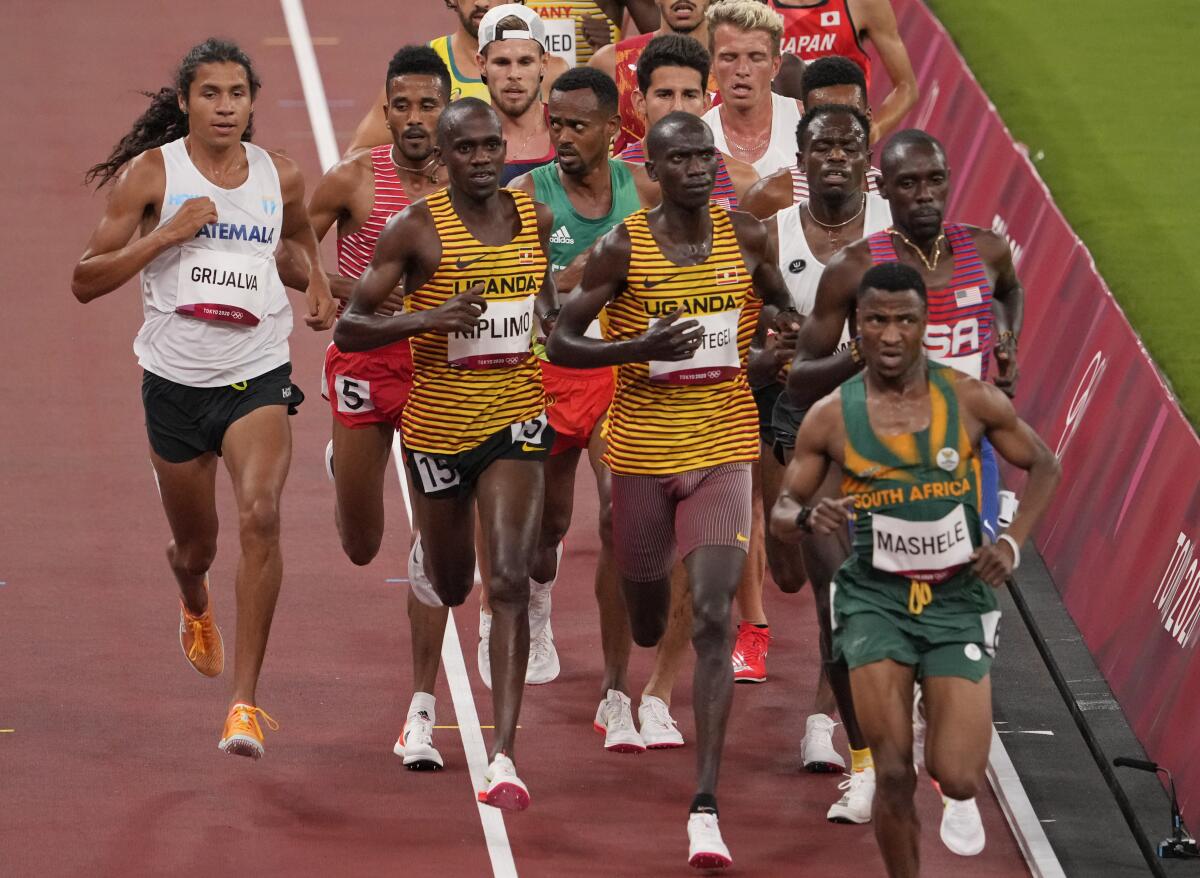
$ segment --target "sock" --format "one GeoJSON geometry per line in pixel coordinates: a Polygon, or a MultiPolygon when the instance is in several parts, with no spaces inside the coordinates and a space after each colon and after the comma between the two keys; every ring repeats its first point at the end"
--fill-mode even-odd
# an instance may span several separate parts
{"type": "Polygon", "coordinates": [[[552,588],[560,571],[564,549],[564,543],[560,542],[556,548],[555,553],[556,553],[555,576],[546,582],[541,582],[530,576],[530,581],[531,587],[536,587],[547,591],[552,588]]]}
{"type": "Polygon", "coordinates": [[[869,748],[865,748],[861,750],[856,750],[850,747],[850,751],[852,762],[852,771],[858,772],[869,768],[873,768],[873,760],[871,752],[869,748]]]}
{"type": "Polygon", "coordinates": [[[424,692],[415,692],[410,703],[407,716],[411,716],[420,712],[425,712],[430,722],[436,722],[435,711],[435,699],[434,695],[424,692]]]}
{"type": "Polygon", "coordinates": [[[768,629],[769,625],[765,623],[761,624],[753,623],[753,627],[760,629],[768,629]]]}
{"type": "Polygon", "coordinates": [[[716,795],[705,793],[699,793],[694,796],[689,809],[689,813],[710,813],[714,815],[718,814],[716,795]]]}

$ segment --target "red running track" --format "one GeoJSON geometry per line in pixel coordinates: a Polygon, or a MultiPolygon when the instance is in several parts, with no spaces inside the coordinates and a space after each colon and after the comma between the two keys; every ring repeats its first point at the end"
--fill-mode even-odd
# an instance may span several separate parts
{"type": "MultiPolygon", "coordinates": [[[[296,69],[278,6],[217,1],[197,6],[149,7],[123,0],[77,14],[66,3],[14,7],[0,41],[9,74],[0,86],[10,121],[4,139],[7,293],[0,468],[0,668],[0,875],[210,875],[232,869],[259,875],[489,874],[488,856],[460,739],[452,728],[437,732],[448,770],[438,774],[406,773],[391,751],[410,693],[404,586],[384,581],[403,576],[408,533],[398,490],[388,494],[390,530],[380,559],[363,570],[343,559],[332,523],[333,495],[320,463],[330,421],[315,384],[326,339],[298,326],[292,340],[296,377],[309,396],[294,424],[296,457],[284,500],[285,582],[260,687],[261,704],[282,723],[261,763],[230,759],[215,749],[228,695],[226,680],[203,680],[178,655],[176,594],[162,553],[168,536],[148,464],[132,339],[141,319],[135,283],[84,308],[69,297],[69,275],[103,203],[80,186],[81,171],[104,156],[146,104],[135,89],[163,86],[184,50],[210,34],[228,35],[251,51],[265,84],[255,116],[259,143],[290,152],[314,182],[319,168],[296,69]]],[[[580,474],[576,522],[555,596],[554,622],[564,669],[557,682],[527,691],[517,758],[534,797],[529,812],[504,818],[518,873],[525,876],[686,874],[686,807],[692,788],[694,748],[626,757],[606,754],[590,725],[599,696],[600,651],[590,577],[595,554],[595,501],[590,479],[580,474]]],[[[767,685],[737,689],[722,778],[722,827],[740,876],[816,873],[833,878],[884,874],[870,827],[831,826],[823,814],[837,795],[836,778],[798,773],[797,746],[813,685],[816,644],[810,597],[768,594],[774,634],[767,685]]],[[[341,148],[377,88],[394,48],[450,30],[452,18],[436,0],[408,3],[310,4],[309,18],[341,148]]],[[[990,843],[981,858],[960,861],[937,842],[937,797],[922,782],[923,856],[927,875],[1027,875],[1014,841],[990,795],[982,799],[990,843]]],[[[228,485],[221,481],[221,546],[212,574],[216,615],[228,633],[233,629],[232,579],[237,547],[228,485]]],[[[474,679],[474,602],[458,613],[458,632],[474,679]]],[[[688,680],[676,698],[675,713],[692,739],[688,680]]],[[[438,690],[439,722],[456,722],[444,681],[438,690]]],[[[491,715],[490,696],[475,680],[475,705],[484,724],[491,715]]],[[[649,656],[635,655],[632,683],[640,687],[649,672],[649,656]]]]}

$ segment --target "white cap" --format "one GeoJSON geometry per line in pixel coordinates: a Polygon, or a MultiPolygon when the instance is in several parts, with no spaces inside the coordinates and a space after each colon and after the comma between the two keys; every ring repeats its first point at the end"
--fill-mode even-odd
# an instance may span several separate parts
{"type": "Polygon", "coordinates": [[[514,39],[533,39],[546,51],[547,43],[545,25],[535,11],[519,3],[508,3],[493,7],[483,16],[478,29],[478,43],[480,52],[490,43],[497,40],[514,39]],[[529,30],[506,30],[497,32],[497,24],[508,17],[514,17],[524,22],[529,30]]]}

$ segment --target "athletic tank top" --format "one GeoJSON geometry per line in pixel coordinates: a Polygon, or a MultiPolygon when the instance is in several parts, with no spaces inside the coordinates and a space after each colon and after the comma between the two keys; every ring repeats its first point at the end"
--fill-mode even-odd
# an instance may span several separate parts
{"type": "MultiPolygon", "coordinates": [[[[815,302],[817,288],[825,267],[815,256],[810,246],[801,223],[802,207],[794,206],[777,213],[774,218],[777,225],[779,246],[779,266],[791,296],[792,304],[800,314],[806,316],[812,312],[815,302]]],[[[891,226],[891,215],[889,203],[878,194],[866,194],[866,201],[863,233],[866,237],[891,226]]],[[[842,342],[848,341],[848,334],[844,330],[842,342]]]]}
{"type": "MultiPolygon", "coordinates": [[[[993,293],[986,271],[968,227],[960,224],[946,224],[944,230],[954,261],[954,272],[949,287],[927,290],[928,320],[925,338],[925,349],[932,360],[950,366],[976,378],[987,379],[990,369],[988,354],[991,349],[992,320],[991,309],[993,293]]],[[[885,231],[869,236],[868,242],[873,262],[878,263],[899,261],[891,233],[885,231]]]]}
{"type": "MultiPolygon", "coordinates": [[[[794,165],[796,160],[796,130],[802,115],[796,100],[772,93],[772,121],[769,144],[765,153],[752,164],[760,177],[765,177],[783,168],[794,165]]],[[[712,129],[715,146],[723,153],[730,152],[720,116],[720,106],[714,106],[701,117],[712,129]]]]}
{"type": "MultiPolygon", "coordinates": [[[[724,155],[720,152],[717,157],[718,163],[713,189],[709,200],[726,209],[738,209],[738,203],[737,194],[727,168],[724,155]]],[[[643,140],[637,140],[627,146],[619,155],[620,160],[630,164],[644,165],[646,160],[643,140]]]]}
{"type": "Polygon", "coordinates": [[[490,94],[486,84],[479,78],[466,77],[460,72],[455,63],[450,43],[451,35],[447,35],[431,40],[428,45],[439,55],[448,68],[451,78],[451,101],[466,97],[473,97],[478,98],[490,104],[490,94]]]}
{"type": "Polygon", "coordinates": [[[841,384],[841,409],[845,427],[843,494],[855,497],[854,552],[860,562],[877,573],[928,582],[942,582],[969,562],[972,550],[980,545],[981,464],[960,417],[955,386],[960,377],[953,369],[932,362],[928,364],[931,419],[928,429],[910,434],[877,435],[869,423],[864,372],[841,384]]]}
{"type": "Polygon", "coordinates": [[[781,43],[782,52],[797,55],[806,63],[821,57],[836,55],[847,57],[863,69],[869,86],[871,73],[871,62],[861,42],[848,7],[848,0],[821,0],[802,7],[782,5],[774,0],[768,0],[768,5],[784,18],[784,32],[781,43]]]}
{"type": "Polygon", "coordinates": [[[218,387],[251,379],[288,362],[292,312],[273,258],[281,236],[283,201],[278,174],[269,153],[250,143],[242,143],[249,165],[247,180],[234,190],[215,186],[194,167],[182,138],[160,147],[165,167],[165,188],[158,228],[167,224],[189,198],[207,197],[217,205],[218,222],[202,227],[190,242],[164,250],[143,269],[141,276],[144,322],[133,344],[140,365],[147,371],[177,383],[195,387],[218,387]]]}
{"type": "MultiPolygon", "coordinates": [[[[371,161],[374,183],[373,205],[370,213],[360,229],[337,239],[338,272],[344,277],[356,279],[365,271],[373,257],[378,239],[385,225],[390,218],[411,204],[411,200],[407,195],[399,178],[391,154],[392,144],[374,146],[371,150],[371,161]]],[[[339,301],[339,313],[345,304],[339,301]]]]}
{"type": "Polygon", "coordinates": [[[533,159],[526,159],[505,163],[500,178],[500,186],[506,186],[513,180],[522,175],[546,166],[557,158],[556,150],[551,146],[550,151],[544,156],[533,159]]]}
{"type": "Polygon", "coordinates": [[[540,369],[531,354],[534,325],[533,299],[540,289],[548,263],[540,243],[534,202],[525,192],[503,189],[500,197],[512,197],[520,217],[520,229],[508,244],[488,246],[475,239],[454,211],[447,188],[426,197],[442,247],[441,261],[433,276],[405,299],[408,312],[429,310],[480,282],[489,306],[474,335],[426,333],[411,338],[415,375],[402,426],[405,447],[420,451],[449,455],[472,449],[503,428],[536,417],[545,408],[540,369]]]}
{"type": "MultiPolygon", "coordinates": [[[[809,199],[809,187],[806,174],[795,164],[788,167],[792,185],[792,196],[793,204],[799,204],[809,199]]],[[[873,167],[869,167],[866,176],[866,191],[870,193],[878,193],[878,184],[877,179],[881,172],[873,167]]]]}
{"type": "Polygon", "coordinates": [[[727,211],[710,202],[713,241],[710,256],[699,265],[683,267],[664,257],[648,226],[646,209],[634,213],[625,222],[632,245],[625,289],[607,305],[609,340],[631,339],[645,332],[652,323],[681,307],[683,320],[697,319],[705,331],[704,342],[690,361],[631,363],[618,366],[617,387],[609,415],[605,461],[616,474],[666,475],[735,462],[753,461],[758,457],[757,415],[744,368],[761,309],[727,211]]]}
{"type": "Polygon", "coordinates": [[[583,21],[587,15],[607,20],[610,42],[615,43],[620,40],[621,33],[618,25],[609,20],[599,5],[592,0],[528,0],[527,6],[537,12],[545,24],[549,53],[562,57],[569,67],[587,65],[594,53],[584,34],[583,21]]]}
{"type": "Polygon", "coordinates": [[[596,219],[584,217],[577,213],[561,182],[557,162],[537,168],[532,173],[535,190],[535,199],[549,207],[554,217],[554,227],[549,240],[549,257],[552,271],[562,271],[580,254],[584,252],[600,237],[641,207],[635,183],[628,166],[617,158],[609,162],[612,199],[610,211],[604,216],[596,219]]]}

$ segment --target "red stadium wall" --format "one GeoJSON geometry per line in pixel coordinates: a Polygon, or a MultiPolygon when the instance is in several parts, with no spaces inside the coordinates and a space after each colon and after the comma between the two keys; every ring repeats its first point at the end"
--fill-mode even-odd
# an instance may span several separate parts
{"type": "MultiPolygon", "coordinates": [[[[906,122],[939,136],[947,150],[956,185],[947,216],[1007,234],[1027,293],[1017,410],[1059,454],[1064,470],[1064,481],[1035,539],[1071,614],[1149,756],[1174,772],[1185,815],[1200,823],[1200,653],[1200,442],[1096,268],[1089,253],[1063,217],[1023,149],[1013,139],[943,27],[920,0],[893,0],[903,37],[918,76],[922,97],[906,122]]],[[[887,89],[886,75],[875,77],[876,104],[887,89]]],[[[1021,480],[1010,472],[1007,477],[1019,493],[1021,480]]]]}

